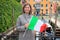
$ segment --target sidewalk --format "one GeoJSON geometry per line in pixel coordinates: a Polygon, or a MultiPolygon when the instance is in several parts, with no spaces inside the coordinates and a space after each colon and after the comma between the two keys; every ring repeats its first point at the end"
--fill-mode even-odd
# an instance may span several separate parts
{"type": "MultiPolygon", "coordinates": [[[[57,18],[57,25],[60,29],[60,22],[57,18]]],[[[54,24],[55,23],[55,19],[53,18],[51,18],[51,20],[54,24]]]]}

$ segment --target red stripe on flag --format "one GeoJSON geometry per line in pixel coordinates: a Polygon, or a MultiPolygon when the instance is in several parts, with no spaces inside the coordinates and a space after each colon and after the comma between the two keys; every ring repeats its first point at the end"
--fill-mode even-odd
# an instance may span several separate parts
{"type": "Polygon", "coordinates": [[[40,29],[40,32],[42,32],[46,30],[47,26],[47,24],[43,24],[40,29]]]}

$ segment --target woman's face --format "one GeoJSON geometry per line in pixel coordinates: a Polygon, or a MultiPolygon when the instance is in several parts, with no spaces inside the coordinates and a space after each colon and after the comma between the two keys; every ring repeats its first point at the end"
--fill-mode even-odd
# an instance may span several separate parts
{"type": "Polygon", "coordinates": [[[30,11],[30,6],[28,5],[26,5],[24,9],[25,13],[27,13],[27,15],[30,11]]]}

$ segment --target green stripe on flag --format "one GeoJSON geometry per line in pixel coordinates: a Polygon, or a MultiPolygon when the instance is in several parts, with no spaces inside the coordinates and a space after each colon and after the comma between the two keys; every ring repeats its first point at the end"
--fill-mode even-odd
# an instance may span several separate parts
{"type": "Polygon", "coordinates": [[[34,30],[34,26],[35,26],[38,20],[39,19],[35,16],[32,16],[32,17],[29,24],[28,29],[34,30]]]}

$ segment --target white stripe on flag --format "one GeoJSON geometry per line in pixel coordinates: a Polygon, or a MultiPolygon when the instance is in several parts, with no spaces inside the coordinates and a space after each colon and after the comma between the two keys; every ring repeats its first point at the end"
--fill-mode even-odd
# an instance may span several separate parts
{"type": "Polygon", "coordinates": [[[39,31],[40,31],[40,29],[43,23],[41,20],[38,20],[38,21],[35,26],[34,29],[34,30],[39,31]]]}

